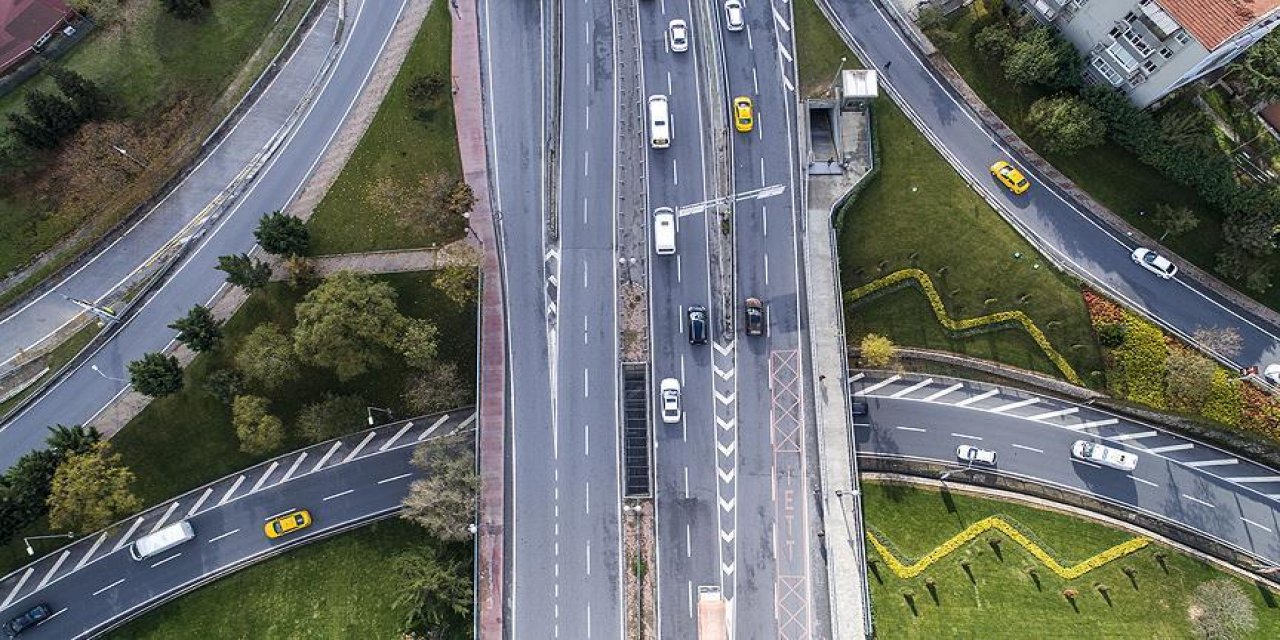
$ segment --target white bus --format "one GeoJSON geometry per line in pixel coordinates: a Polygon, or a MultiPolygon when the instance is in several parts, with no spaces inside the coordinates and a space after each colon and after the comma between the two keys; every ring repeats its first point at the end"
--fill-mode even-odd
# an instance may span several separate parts
{"type": "Polygon", "coordinates": [[[183,520],[162,528],[135,541],[130,547],[130,554],[133,559],[139,561],[164,552],[188,541],[195,537],[195,532],[189,521],[183,520]]]}

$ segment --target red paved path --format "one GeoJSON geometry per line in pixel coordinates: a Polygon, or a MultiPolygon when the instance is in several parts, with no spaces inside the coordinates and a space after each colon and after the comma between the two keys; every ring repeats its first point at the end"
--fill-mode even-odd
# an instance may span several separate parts
{"type": "Polygon", "coordinates": [[[479,458],[481,485],[479,504],[478,563],[476,594],[478,605],[476,626],[481,640],[501,640],[503,636],[505,507],[505,338],[502,283],[490,200],[482,101],[476,0],[461,0],[452,6],[454,21],[452,33],[452,72],[455,82],[454,106],[456,126],[464,177],[477,198],[469,222],[482,246],[483,290],[481,300],[479,419],[479,458]]]}

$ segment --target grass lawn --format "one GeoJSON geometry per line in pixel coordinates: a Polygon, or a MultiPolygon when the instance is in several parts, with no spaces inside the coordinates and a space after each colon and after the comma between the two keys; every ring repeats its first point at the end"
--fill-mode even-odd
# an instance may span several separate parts
{"type": "MultiPolygon", "coordinates": [[[[1110,141],[1075,155],[1054,154],[1040,149],[1036,140],[1029,135],[1024,116],[1032,102],[1049,93],[1036,87],[1021,87],[1006,80],[999,66],[980,56],[972,47],[972,36],[990,21],[985,18],[979,18],[971,7],[962,13],[950,29],[957,35],[954,41],[937,43],[950,62],[988,106],[1018,134],[1054,166],[1102,204],[1151,237],[1158,238],[1164,233],[1152,221],[1150,216],[1140,216],[1139,211],[1151,212],[1160,203],[1188,207],[1200,217],[1200,225],[1190,233],[1164,239],[1161,244],[1272,308],[1280,308],[1280,288],[1274,287],[1264,295],[1248,292],[1241,282],[1233,281],[1214,272],[1215,255],[1223,246],[1221,212],[1208,204],[1192,189],[1173,182],[1118,145],[1110,141]]],[[[1280,267],[1280,256],[1272,260],[1280,267]]]]}
{"type": "Polygon", "coordinates": [[[792,3],[799,76],[802,93],[806,96],[814,96],[825,92],[835,78],[837,69],[855,69],[863,68],[858,58],[848,51],[844,43],[813,0],[798,0],[792,3]]]}
{"type": "Polygon", "coordinates": [[[159,608],[106,637],[117,640],[192,638],[194,629],[202,640],[257,638],[347,638],[398,639],[405,612],[392,607],[397,595],[398,582],[391,565],[392,556],[417,546],[436,544],[418,526],[392,519],[304,547],[233,574],[159,608]]]}
{"type": "Polygon", "coordinates": [[[424,174],[443,174],[460,178],[460,166],[451,98],[448,94],[430,110],[431,116],[426,122],[416,116],[418,109],[408,95],[408,88],[415,79],[424,76],[450,78],[451,24],[448,3],[436,2],[432,6],[398,74],[372,122],[340,175],[309,221],[313,250],[318,254],[327,254],[421,247],[449,242],[463,237],[440,237],[420,225],[406,224],[393,214],[370,206],[366,198],[378,179],[389,179],[406,188],[416,184],[424,174]]]}
{"type": "MultiPolygon", "coordinates": [[[[1196,559],[1154,544],[1069,581],[1059,578],[1021,547],[1002,534],[990,532],[970,541],[913,579],[898,579],[882,561],[870,582],[877,638],[1186,638],[1192,636],[1187,613],[1189,595],[1197,584],[1227,575],[1196,559]],[[1078,590],[1077,613],[1061,593],[1067,588],[1078,590]],[[994,537],[1002,538],[1001,559],[986,541],[994,537]],[[917,614],[913,614],[902,593],[914,591],[917,614]],[[930,578],[936,581],[937,603],[931,596],[925,581],[930,578]],[[1110,605],[1100,594],[1095,585],[1109,585],[1110,605]],[[1032,565],[1038,568],[1039,588],[1026,571],[1032,565]],[[972,582],[960,565],[961,560],[971,562],[972,582]],[[1133,582],[1123,573],[1124,566],[1136,570],[1133,582]],[[1156,558],[1157,552],[1166,554],[1164,569],[1156,558]]],[[[972,523],[996,514],[1020,528],[1064,565],[1070,566],[1131,538],[1132,534],[1074,517],[1018,504],[916,488],[864,482],[862,486],[866,522],[909,562],[918,559],[972,523]]],[[[1253,603],[1259,626],[1248,638],[1273,638],[1280,635],[1280,614],[1274,594],[1264,594],[1257,585],[1238,581],[1253,603]]],[[[868,557],[875,559],[879,554],[869,546],[868,557]]]]}

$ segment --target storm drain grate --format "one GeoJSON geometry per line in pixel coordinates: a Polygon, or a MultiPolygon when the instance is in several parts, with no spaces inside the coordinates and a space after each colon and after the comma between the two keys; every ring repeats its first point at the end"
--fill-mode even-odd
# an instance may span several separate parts
{"type": "Polygon", "coordinates": [[[651,496],[651,476],[650,467],[647,365],[643,363],[622,363],[623,387],[623,445],[625,480],[625,495],[629,498],[651,496]]]}

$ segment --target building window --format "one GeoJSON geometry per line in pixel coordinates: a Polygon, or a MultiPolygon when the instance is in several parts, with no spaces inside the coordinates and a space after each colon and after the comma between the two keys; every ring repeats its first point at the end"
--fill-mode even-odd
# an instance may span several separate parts
{"type": "Polygon", "coordinates": [[[1172,51],[1166,47],[1162,47],[1158,52],[1161,57],[1166,60],[1170,59],[1173,55],[1172,51]]]}
{"type": "Polygon", "coordinates": [[[1174,34],[1174,37],[1177,42],[1183,45],[1187,45],[1191,42],[1191,38],[1184,30],[1180,30],[1174,34]]]}
{"type": "Polygon", "coordinates": [[[1109,31],[1109,35],[1114,39],[1118,39],[1121,35],[1122,31],[1119,27],[1114,27],[1109,31]]]}
{"type": "Polygon", "coordinates": [[[1103,59],[1099,56],[1095,55],[1090,60],[1090,65],[1113,86],[1118,87],[1122,81],[1122,77],[1103,59]]]}
{"type": "Polygon", "coordinates": [[[1146,43],[1142,35],[1132,29],[1128,29],[1123,34],[1124,39],[1129,42],[1140,55],[1145,58],[1150,56],[1152,52],[1152,47],[1146,43]]]}
{"type": "Polygon", "coordinates": [[[1138,68],[1138,62],[1129,51],[1117,42],[1106,47],[1106,50],[1122,69],[1127,73],[1131,72],[1138,68]]]}
{"type": "Polygon", "coordinates": [[[1152,74],[1156,72],[1158,66],[1153,62],[1147,59],[1142,65],[1142,69],[1148,74],[1152,74]]]}

